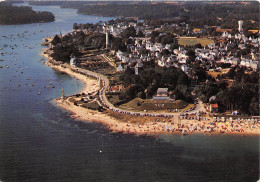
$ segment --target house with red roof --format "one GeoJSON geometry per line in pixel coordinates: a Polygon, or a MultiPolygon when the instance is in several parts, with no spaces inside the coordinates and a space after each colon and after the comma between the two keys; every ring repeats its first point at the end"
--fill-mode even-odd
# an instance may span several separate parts
{"type": "Polygon", "coordinates": [[[210,104],[210,112],[213,113],[217,113],[218,111],[218,104],[210,104]]]}

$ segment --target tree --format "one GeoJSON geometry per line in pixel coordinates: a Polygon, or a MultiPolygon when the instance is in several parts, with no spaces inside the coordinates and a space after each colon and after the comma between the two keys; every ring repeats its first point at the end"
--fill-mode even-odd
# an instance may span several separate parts
{"type": "Polygon", "coordinates": [[[160,43],[164,44],[162,45],[170,44],[174,42],[174,38],[176,38],[172,35],[168,34],[166,35],[160,36],[160,43]]]}
{"type": "Polygon", "coordinates": [[[130,37],[135,37],[136,35],[136,31],[134,27],[132,26],[131,26],[127,28],[121,33],[121,37],[124,39],[126,39],[130,37]]]}
{"type": "MultiPolygon", "coordinates": [[[[143,92],[144,94],[144,90],[147,90],[147,95],[149,98],[158,90],[156,89],[166,87],[170,90],[175,90],[178,86],[178,90],[182,93],[184,99],[190,101],[190,95],[188,90],[189,82],[187,75],[181,70],[178,68],[164,68],[156,66],[155,68],[151,65],[146,65],[145,63],[143,71],[140,72],[138,76],[135,75],[133,70],[129,68],[125,71],[125,72],[120,78],[120,79],[126,87],[132,84],[139,85],[138,87],[132,87],[138,90],[138,92],[134,92],[133,90],[129,90],[132,92],[127,92],[126,94],[130,98],[134,97],[132,96],[134,95],[129,96],[128,94],[136,94],[139,92],[143,92]]],[[[137,97],[137,95],[134,96],[137,97]]],[[[143,94],[142,97],[144,97],[143,94]]]]}
{"type": "Polygon", "coordinates": [[[189,60],[192,62],[196,61],[195,60],[195,52],[192,50],[187,50],[189,51],[185,54],[188,56],[189,56],[189,60]]]}
{"type": "Polygon", "coordinates": [[[151,42],[154,43],[155,43],[155,38],[159,36],[159,32],[157,31],[152,31],[151,34],[151,42]]]}
{"type": "Polygon", "coordinates": [[[73,29],[77,30],[78,28],[79,30],[79,27],[77,23],[74,23],[73,25],[73,29]]]}
{"type": "Polygon", "coordinates": [[[61,38],[56,34],[51,42],[52,45],[58,45],[56,44],[61,43],[61,38]]]}
{"type": "Polygon", "coordinates": [[[161,54],[165,56],[166,55],[170,55],[170,53],[168,49],[163,49],[161,53],[161,54]]]}
{"type": "Polygon", "coordinates": [[[139,30],[136,36],[139,37],[143,37],[144,35],[142,31],[140,30],[139,30]]]}
{"type": "Polygon", "coordinates": [[[113,49],[117,51],[118,50],[123,51],[121,52],[126,52],[127,50],[127,48],[125,44],[124,44],[122,39],[118,37],[115,38],[111,40],[112,48],[113,49]]]}
{"type": "Polygon", "coordinates": [[[259,114],[259,99],[256,99],[256,97],[253,97],[251,100],[249,108],[249,110],[252,116],[253,115],[258,116],[259,114]]]}
{"type": "Polygon", "coordinates": [[[195,46],[193,47],[198,48],[202,48],[202,46],[199,42],[199,44],[195,44],[195,46]]]}

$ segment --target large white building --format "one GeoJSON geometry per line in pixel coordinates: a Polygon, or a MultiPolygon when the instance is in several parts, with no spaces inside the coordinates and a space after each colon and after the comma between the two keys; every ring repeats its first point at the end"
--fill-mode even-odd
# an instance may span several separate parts
{"type": "Polygon", "coordinates": [[[168,88],[158,88],[157,93],[157,94],[153,96],[153,99],[169,99],[168,92],[168,88]]]}

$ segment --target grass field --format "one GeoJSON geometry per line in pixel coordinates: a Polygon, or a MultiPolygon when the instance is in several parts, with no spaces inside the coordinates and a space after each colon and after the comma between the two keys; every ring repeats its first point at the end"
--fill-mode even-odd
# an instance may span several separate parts
{"type": "Polygon", "coordinates": [[[137,98],[129,102],[120,106],[120,107],[126,109],[139,110],[143,111],[144,110],[150,111],[149,110],[160,110],[177,109],[181,109],[187,106],[189,104],[182,100],[171,101],[167,100],[157,100],[149,99],[145,100],[137,98]]]}
{"type": "Polygon", "coordinates": [[[85,103],[80,106],[82,107],[95,110],[99,108],[100,106],[97,101],[94,101],[90,103],[85,103]]]}
{"type": "Polygon", "coordinates": [[[215,44],[215,43],[212,39],[204,38],[190,38],[180,37],[182,38],[178,38],[178,44],[184,46],[193,46],[197,44],[201,44],[203,46],[209,45],[210,43],[215,44]]]}
{"type": "Polygon", "coordinates": [[[108,98],[109,102],[113,104],[117,104],[125,100],[120,100],[119,97],[120,99],[119,95],[110,95],[106,98],[108,98]]]}
{"type": "Polygon", "coordinates": [[[68,100],[73,103],[77,103],[77,105],[88,109],[97,110],[99,107],[100,106],[97,101],[93,100],[95,101],[91,101],[87,103],[85,103],[82,101],[81,100],[82,97],[77,97],[79,98],[69,98],[68,100]]]}

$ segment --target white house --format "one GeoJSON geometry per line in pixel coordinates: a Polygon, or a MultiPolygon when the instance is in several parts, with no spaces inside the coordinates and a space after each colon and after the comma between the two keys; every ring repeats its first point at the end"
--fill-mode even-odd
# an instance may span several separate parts
{"type": "Polygon", "coordinates": [[[146,45],[146,49],[151,51],[152,52],[156,51],[156,49],[155,44],[154,46],[151,42],[147,42],[146,45]]]}
{"type": "Polygon", "coordinates": [[[187,60],[183,58],[181,60],[180,58],[178,62],[181,64],[186,64],[187,62],[187,60]]]}
{"type": "Polygon", "coordinates": [[[255,70],[257,70],[258,66],[258,63],[260,63],[256,61],[252,61],[250,64],[250,67],[255,70]]]}
{"type": "Polygon", "coordinates": [[[117,68],[117,72],[122,72],[126,70],[127,66],[127,64],[122,63],[118,65],[117,68]]]}
{"type": "Polygon", "coordinates": [[[161,55],[159,52],[156,52],[155,55],[158,59],[161,55]]]}
{"type": "Polygon", "coordinates": [[[161,52],[163,48],[162,44],[161,43],[157,43],[155,44],[156,50],[156,51],[160,51],[161,52]]]}
{"type": "Polygon", "coordinates": [[[120,59],[121,61],[122,59],[122,58],[125,54],[125,53],[120,51],[119,49],[116,53],[116,57],[120,59]]]}
{"type": "Polygon", "coordinates": [[[222,36],[223,38],[227,38],[229,33],[227,32],[223,32],[222,36]]]}
{"type": "Polygon", "coordinates": [[[117,68],[117,72],[121,72],[124,71],[123,67],[120,63],[117,68]]]}
{"type": "Polygon", "coordinates": [[[187,65],[183,64],[182,66],[181,64],[181,68],[183,72],[187,73],[187,72],[189,68],[187,65]]]}
{"type": "Polygon", "coordinates": [[[158,66],[164,67],[165,65],[165,61],[163,59],[159,59],[158,62],[158,66]]]}
{"type": "Polygon", "coordinates": [[[240,59],[238,58],[232,58],[232,64],[235,65],[239,64],[240,63],[240,59]]]}
{"type": "Polygon", "coordinates": [[[128,63],[130,60],[128,57],[124,56],[123,55],[121,59],[122,63],[128,63]]]}
{"type": "Polygon", "coordinates": [[[246,62],[243,60],[241,60],[240,65],[241,66],[246,66],[246,62]]]}
{"type": "Polygon", "coordinates": [[[170,44],[166,44],[164,48],[168,50],[170,50],[170,44]]]}
{"type": "Polygon", "coordinates": [[[178,55],[180,52],[178,49],[174,49],[173,53],[174,51],[174,54],[178,55]]]}

